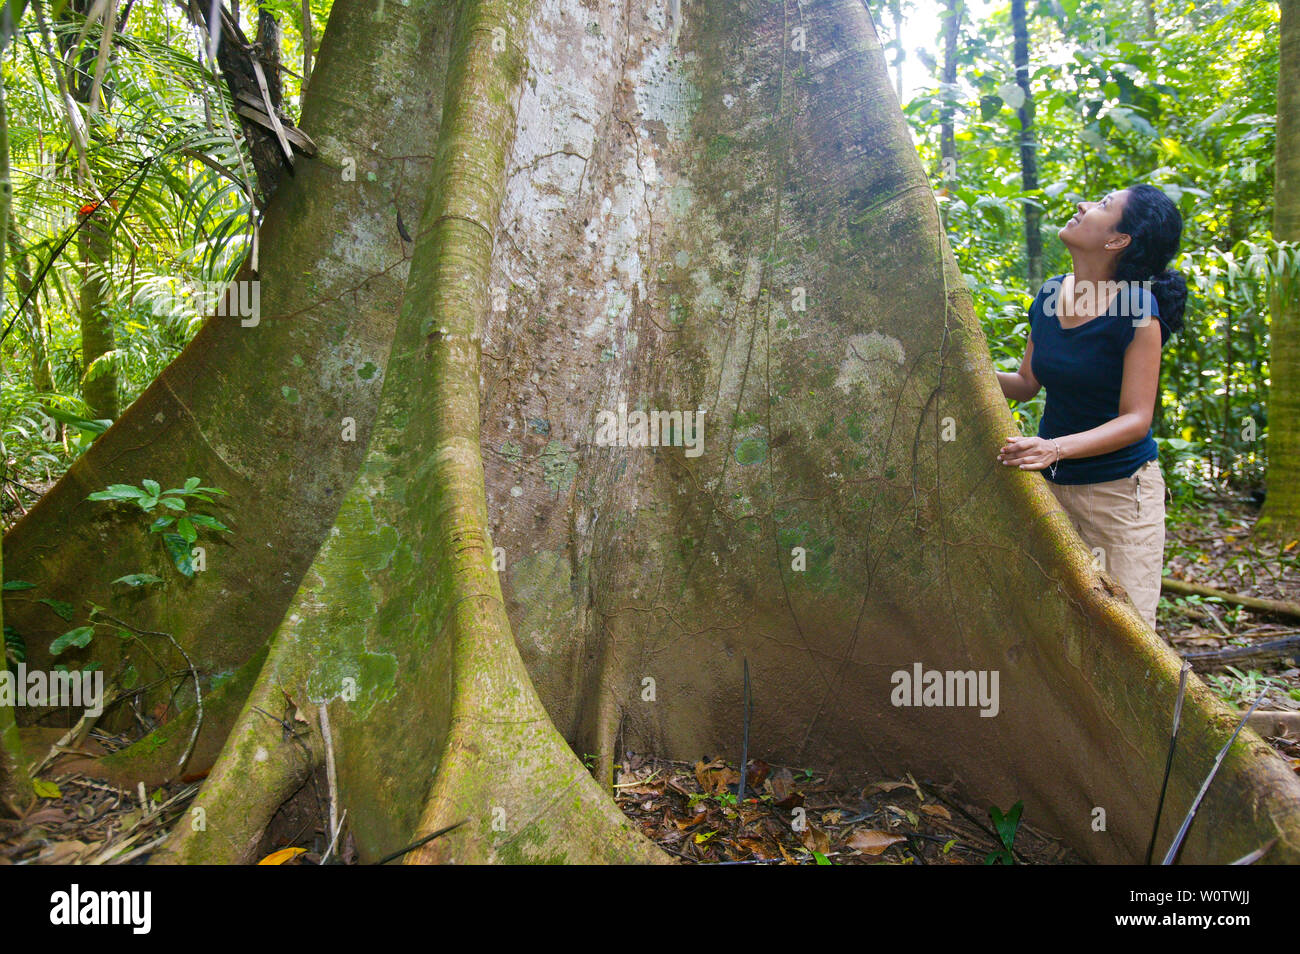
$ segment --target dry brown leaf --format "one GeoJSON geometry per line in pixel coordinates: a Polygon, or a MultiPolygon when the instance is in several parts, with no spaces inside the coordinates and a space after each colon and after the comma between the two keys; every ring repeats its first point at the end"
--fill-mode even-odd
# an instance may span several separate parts
{"type": "Polygon", "coordinates": [[[788,798],[795,790],[793,775],[788,768],[782,767],[770,776],[770,782],[774,799],[778,803],[788,798]]]}
{"type": "Polygon", "coordinates": [[[26,816],[23,824],[30,826],[46,824],[57,824],[67,821],[70,817],[68,813],[57,807],[49,807],[39,809],[26,816]]]}
{"type": "Polygon", "coordinates": [[[870,855],[880,855],[891,845],[907,841],[904,836],[878,830],[858,830],[847,839],[846,843],[849,847],[870,855]]]}
{"type": "Polygon", "coordinates": [[[926,804],[921,806],[921,812],[951,821],[951,814],[947,808],[941,805],[931,804],[926,804]]]}
{"type": "Polygon", "coordinates": [[[866,786],[863,793],[864,797],[870,794],[874,794],[880,792],[891,792],[900,788],[912,788],[908,782],[896,781],[881,781],[870,783],[866,786]]]}
{"type": "Polygon", "coordinates": [[[70,864],[78,860],[86,851],[88,847],[86,843],[76,840],[68,840],[54,843],[43,850],[39,857],[39,861],[44,864],[70,864]]]}
{"type": "Polygon", "coordinates": [[[810,851],[814,851],[826,855],[830,850],[830,839],[827,833],[813,825],[809,825],[801,834],[801,843],[810,851]]]}
{"type": "Polygon", "coordinates": [[[726,766],[722,760],[714,760],[708,763],[702,761],[697,763],[695,767],[695,774],[697,781],[706,793],[713,794],[726,792],[730,784],[738,784],[740,777],[739,772],[726,766]]]}

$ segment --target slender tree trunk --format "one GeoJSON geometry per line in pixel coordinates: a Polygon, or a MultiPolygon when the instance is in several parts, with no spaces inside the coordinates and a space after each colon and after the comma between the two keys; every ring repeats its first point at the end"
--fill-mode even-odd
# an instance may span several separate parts
{"type": "MultiPolygon", "coordinates": [[[[1025,0],[1012,0],[1012,14],[1014,57],[1017,84],[1023,94],[1023,101],[1018,110],[1020,126],[1019,138],[1022,174],[1022,187],[1025,192],[1038,190],[1037,153],[1034,125],[1034,106],[1029,79],[1028,27],[1025,0]]],[[[1031,293],[1036,291],[1043,283],[1042,264],[1041,213],[1037,198],[1027,198],[1024,203],[1024,225],[1026,244],[1026,276],[1031,293]]]]}
{"type": "MultiPolygon", "coordinates": [[[[88,407],[88,414],[91,419],[116,419],[119,413],[117,363],[110,353],[115,350],[115,333],[111,307],[113,300],[111,273],[111,240],[108,230],[112,209],[100,207],[91,212],[79,236],[82,265],[82,278],[79,296],[79,316],[81,335],[82,396],[88,407]],[[95,362],[105,355],[110,356],[96,367],[95,362]]],[[[86,193],[94,194],[92,186],[86,193]]]]}
{"type": "MultiPolygon", "coordinates": [[[[79,236],[82,272],[78,306],[81,337],[82,396],[91,419],[116,419],[119,413],[117,361],[110,355],[115,349],[115,334],[111,305],[114,297],[111,276],[112,241],[108,229],[112,219],[112,207],[92,207],[79,236]],[[107,359],[95,366],[95,362],[107,355],[107,359]]],[[[73,35],[65,34],[59,38],[68,71],[68,87],[74,101],[91,107],[98,44],[88,40],[79,54],[70,50],[73,35]]],[[[93,158],[102,138],[100,131],[102,115],[91,116],[87,111],[89,151],[92,167],[79,175],[78,182],[82,195],[89,200],[100,194],[93,170],[93,158]]],[[[93,6],[92,0],[72,0],[68,9],[80,18],[88,14],[93,6]]],[[[111,99],[111,89],[107,83],[100,92],[105,104],[111,99]]],[[[116,25],[100,21],[104,29],[111,30],[116,25]]]]}
{"type": "Polygon", "coordinates": [[[38,299],[31,294],[33,285],[32,275],[25,252],[20,246],[15,233],[11,230],[9,238],[9,250],[14,263],[15,288],[19,301],[27,300],[26,311],[32,350],[30,369],[32,388],[38,392],[49,393],[54,390],[52,371],[49,359],[44,323],[38,299]]]}
{"type": "Polygon", "coordinates": [[[302,0],[302,23],[301,34],[303,46],[302,67],[302,89],[305,96],[312,73],[313,65],[314,39],[313,18],[309,0],[302,0]]]}
{"type": "MultiPolygon", "coordinates": [[[[1294,280],[1279,277],[1271,301],[1269,374],[1267,494],[1256,531],[1288,542],[1300,537],[1300,291],[1294,280]]],[[[1275,240],[1300,243],[1300,1],[1281,0],[1280,51],[1277,102],[1277,136],[1275,150],[1275,207],[1273,225],[1275,240]]]]}
{"type": "Polygon", "coordinates": [[[893,45],[896,53],[895,72],[896,94],[899,102],[902,103],[904,94],[903,83],[903,67],[906,56],[906,51],[903,39],[903,31],[904,17],[901,0],[888,0],[894,29],[894,36],[893,45]]]}

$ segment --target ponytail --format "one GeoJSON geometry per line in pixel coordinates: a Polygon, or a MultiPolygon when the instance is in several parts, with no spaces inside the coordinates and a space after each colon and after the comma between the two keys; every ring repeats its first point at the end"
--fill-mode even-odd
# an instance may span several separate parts
{"type": "Polygon", "coordinates": [[[1145,183],[1127,187],[1128,194],[1116,231],[1130,236],[1131,240],[1116,263],[1116,278],[1122,281],[1149,283],[1157,305],[1163,345],[1171,335],[1182,329],[1187,295],[1186,279],[1182,273],[1167,266],[1179,249],[1182,229],[1182,218],[1175,204],[1159,189],[1145,183]]]}

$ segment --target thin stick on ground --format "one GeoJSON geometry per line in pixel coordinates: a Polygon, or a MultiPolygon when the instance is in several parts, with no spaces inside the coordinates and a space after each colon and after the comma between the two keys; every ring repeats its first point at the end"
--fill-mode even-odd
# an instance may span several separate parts
{"type": "Polygon", "coordinates": [[[333,833],[329,845],[320,862],[322,866],[327,864],[335,847],[337,842],[347,815],[347,809],[345,808],[337,826],[333,828],[333,833]]]}
{"type": "MultiPolygon", "coordinates": [[[[325,750],[325,759],[327,779],[329,794],[329,830],[332,836],[330,846],[331,851],[339,830],[337,791],[337,782],[332,737],[330,729],[327,704],[323,703],[318,708],[321,729],[325,750]]],[[[324,863],[329,854],[328,849],[321,863],[324,863]]]]}
{"type": "Polygon", "coordinates": [[[1251,715],[1266,696],[1267,691],[1260,694],[1248,711],[1244,714],[1230,737],[1218,753],[1209,773],[1197,794],[1162,863],[1164,865],[1172,865],[1203,799],[1216,775],[1219,768],[1228,751],[1251,715]]]}
{"type": "Polygon", "coordinates": [[[438,830],[397,851],[390,854],[379,860],[376,864],[382,865],[401,857],[429,842],[441,836],[466,824],[468,820],[466,819],[438,830]]]}
{"type": "Polygon", "coordinates": [[[1145,860],[1146,865],[1151,865],[1169,778],[1175,751],[1188,675],[1192,668],[1191,663],[1184,660],[1181,668],[1177,695],[1174,709],[1171,733],[1164,774],[1157,804],[1153,826],[1145,860]]]}

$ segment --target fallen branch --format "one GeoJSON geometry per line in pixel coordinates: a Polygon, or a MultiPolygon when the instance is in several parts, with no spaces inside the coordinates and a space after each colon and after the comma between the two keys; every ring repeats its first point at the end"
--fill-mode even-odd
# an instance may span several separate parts
{"type": "Polygon", "coordinates": [[[1262,641],[1243,646],[1227,646],[1222,648],[1183,654],[1183,658],[1199,672],[1213,670],[1225,665],[1257,665],[1294,660],[1300,656],[1300,635],[1293,635],[1281,639],[1262,641]]]}
{"type": "Polygon", "coordinates": [[[1239,606],[1259,612],[1300,619],[1300,605],[1294,602],[1273,600],[1239,595],[1228,591],[1175,579],[1165,576],[1160,584],[1163,592],[1186,596],[1192,595],[1219,599],[1226,603],[1239,606]]]}

